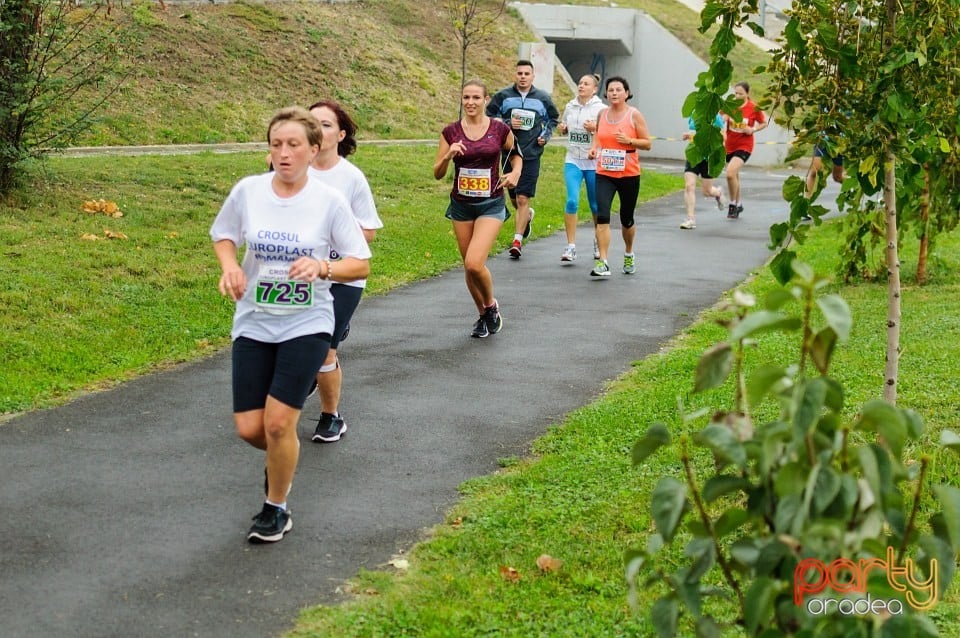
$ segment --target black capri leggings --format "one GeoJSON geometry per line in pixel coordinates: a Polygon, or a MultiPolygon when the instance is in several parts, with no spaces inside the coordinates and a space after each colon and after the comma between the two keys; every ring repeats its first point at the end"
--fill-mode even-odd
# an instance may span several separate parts
{"type": "Polygon", "coordinates": [[[596,192],[598,209],[597,214],[597,224],[609,224],[611,217],[611,208],[614,196],[619,194],[620,204],[620,220],[622,228],[632,228],[635,223],[634,216],[639,194],[640,176],[631,176],[619,178],[613,178],[607,175],[597,174],[596,179],[596,192]]]}

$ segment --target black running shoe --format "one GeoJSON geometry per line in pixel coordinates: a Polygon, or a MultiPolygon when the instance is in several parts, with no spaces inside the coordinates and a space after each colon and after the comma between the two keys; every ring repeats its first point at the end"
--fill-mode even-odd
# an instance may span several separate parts
{"type": "Polygon", "coordinates": [[[348,429],[343,418],[329,413],[322,413],[312,439],[315,442],[322,442],[326,443],[339,441],[348,429]]]}
{"type": "Polygon", "coordinates": [[[292,519],[288,511],[264,502],[263,509],[253,518],[254,522],[248,533],[247,540],[252,543],[271,543],[281,540],[285,534],[293,528],[292,519]]]}
{"type": "Polygon", "coordinates": [[[727,218],[730,219],[738,219],[740,212],[741,208],[734,204],[729,204],[727,218]]]}
{"type": "Polygon", "coordinates": [[[491,334],[486,319],[486,313],[483,313],[475,323],[470,337],[477,338],[486,338],[491,334]]]}
{"type": "Polygon", "coordinates": [[[497,334],[502,328],[503,324],[503,320],[499,310],[498,302],[494,301],[494,304],[490,307],[486,308],[483,317],[485,323],[489,334],[497,334]]]}

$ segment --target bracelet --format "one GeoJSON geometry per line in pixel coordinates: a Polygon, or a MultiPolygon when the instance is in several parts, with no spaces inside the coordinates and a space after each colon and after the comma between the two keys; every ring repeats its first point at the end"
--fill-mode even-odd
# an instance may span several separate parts
{"type": "Polygon", "coordinates": [[[326,264],[327,270],[326,276],[323,278],[328,281],[332,281],[333,277],[332,272],[331,263],[329,259],[324,260],[324,262],[326,264]]]}

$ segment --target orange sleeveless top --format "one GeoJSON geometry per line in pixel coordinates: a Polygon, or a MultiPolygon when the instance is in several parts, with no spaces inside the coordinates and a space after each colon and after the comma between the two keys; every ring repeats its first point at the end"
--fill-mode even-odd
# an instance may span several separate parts
{"type": "Polygon", "coordinates": [[[639,176],[641,172],[638,154],[635,147],[619,143],[616,139],[618,131],[631,138],[638,138],[639,134],[632,120],[632,115],[636,110],[632,107],[628,107],[626,114],[618,120],[612,121],[608,117],[610,109],[605,109],[597,118],[597,127],[596,137],[598,144],[597,165],[597,173],[615,178],[639,176]]]}

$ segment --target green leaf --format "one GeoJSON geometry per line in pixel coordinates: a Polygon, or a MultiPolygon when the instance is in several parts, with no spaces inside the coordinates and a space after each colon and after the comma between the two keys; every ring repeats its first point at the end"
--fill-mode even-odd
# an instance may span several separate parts
{"type": "Polygon", "coordinates": [[[763,399],[774,387],[791,381],[785,368],[777,366],[762,366],[754,371],[748,379],[746,386],[748,404],[753,407],[760,403],[763,399]]]}
{"type": "Polygon", "coordinates": [[[935,567],[937,574],[937,589],[936,594],[941,598],[953,581],[956,569],[955,555],[948,543],[935,535],[925,534],[918,539],[918,545],[921,551],[915,562],[928,578],[933,571],[932,561],[936,561],[935,567]]]}
{"type": "Polygon", "coordinates": [[[790,548],[783,543],[777,540],[771,540],[761,547],[759,553],[755,566],[758,575],[763,576],[775,573],[784,560],[792,555],[790,548]]]}
{"type": "Polygon", "coordinates": [[[679,613],[679,604],[675,597],[665,597],[657,600],[651,608],[651,621],[657,634],[661,638],[671,638],[676,636],[679,613]]]}
{"type": "Polygon", "coordinates": [[[632,464],[635,466],[640,464],[653,453],[661,447],[669,444],[670,440],[670,434],[665,424],[658,422],[649,427],[644,437],[634,444],[631,455],[632,459],[632,464]]]}
{"type": "Polygon", "coordinates": [[[793,421],[794,431],[804,436],[813,428],[823,411],[827,392],[827,385],[822,379],[814,378],[799,387],[801,394],[797,403],[793,421]]]}
{"type": "Polygon", "coordinates": [[[799,22],[796,17],[791,17],[783,31],[783,35],[786,39],[787,49],[799,52],[806,50],[806,39],[801,35],[799,27],[799,22]]]}
{"type": "Polygon", "coordinates": [[[791,331],[800,328],[802,324],[800,319],[786,315],[782,313],[763,310],[759,310],[748,315],[732,329],[730,337],[732,341],[737,341],[760,333],[778,330],[791,331]]]}
{"type": "Polygon", "coordinates": [[[827,377],[822,377],[821,381],[825,384],[826,392],[824,401],[827,408],[838,413],[842,411],[844,403],[844,389],[842,385],[834,379],[827,377]]]}
{"type": "Polygon", "coordinates": [[[841,343],[845,342],[848,338],[852,325],[852,314],[848,305],[843,298],[838,295],[830,294],[818,298],[816,302],[824,316],[827,323],[835,332],[841,343]]]}
{"type": "Polygon", "coordinates": [[[826,327],[815,335],[809,349],[810,358],[820,374],[827,374],[829,367],[837,340],[837,334],[832,327],[826,327]]]}
{"type": "Polygon", "coordinates": [[[768,578],[762,577],[756,579],[746,592],[745,601],[744,619],[748,635],[755,635],[759,627],[768,623],[777,589],[774,581],[768,578]]]}
{"type": "Polygon", "coordinates": [[[933,487],[938,503],[942,509],[941,512],[947,535],[946,541],[948,541],[955,552],[960,552],[960,489],[947,485],[937,485],[933,487]]]}
{"type": "Polygon", "coordinates": [[[815,512],[818,514],[822,513],[833,501],[839,493],[841,488],[841,478],[831,466],[823,466],[818,473],[813,494],[813,500],[812,504],[815,512]]]}
{"type": "Polygon", "coordinates": [[[805,192],[806,186],[805,180],[795,175],[794,175],[787,178],[782,187],[782,196],[785,201],[791,201],[795,199],[805,192]]]}
{"type": "MultiPolygon", "coordinates": [[[[866,483],[866,487],[870,490],[870,498],[875,499],[879,498],[882,492],[882,486],[879,467],[876,455],[872,447],[868,446],[864,446],[857,449],[857,457],[863,476],[861,480],[866,483]]],[[[861,510],[864,508],[863,496],[859,497],[861,510]]],[[[858,486],[862,492],[863,485],[858,486]]]]}
{"type": "Polygon", "coordinates": [[[801,528],[803,522],[806,518],[802,505],[802,500],[800,494],[791,494],[782,498],[777,505],[774,515],[774,528],[777,533],[794,533],[795,528],[801,528]]]}
{"type": "Polygon", "coordinates": [[[942,430],[940,440],[941,445],[959,454],[960,454],[960,436],[951,430],[942,430]]]}
{"type": "Polygon", "coordinates": [[[695,638],[721,638],[721,633],[720,628],[716,621],[711,616],[701,616],[697,621],[695,627],[695,638]]]}
{"type": "Polygon", "coordinates": [[[904,418],[906,424],[907,434],[911,440],[917,440],[922,437],[924,430],[924,426],[922,418],[916,411],[908,408],[900,408],[901,414],[904,418]]]}
{"type": "Polygon", "coordinates": [[[694,393],[697,393],[720,386],[724,382],[731,372],[734,358],[732,349],[729,343],[721,342],[713,346],[704,353],[698,362],[695,373],[694,393]]]}
{"type": "Polygon", "coordinates": [[[789,290],[782,288],[778,288],[769,293],[764,300],[764,305],[765,309],[772,311],[778,310],[786,304],[796,299],[795,295],[789,290]]]}
{"type": "Polygon", "coordinates": [[[880,626],[879,638],[936,638],[940,635],[936,626],[927,616],[920,614],[911,614],[907,615],[893,615],[880,626]]]}
{"type": "Polygon", "coordinates": [[[856,424],[857,429],[876,433],[883,437],[884,441],[896,458],[900,458],[907,433],[907,426],[904,417],[896,407],[881,399],[874,399],[867,402],[862,409],[856,424]]]}
{"type": "Polygon", "coordinates": [[[753,539],[745,538],[733,543],[730,548],[730,554],[733,559],[742,565],[749,568],[753,568],[757,562],[761,551],[753,539]]]}
{"type": "Polygon", "coordinates": [[[698,100],[699,93],[695,91],[688,94],[683,104],[681,113],[683,117],[688,118],[693,114],[694,108],[698,100]]]}
{"type": "Polygon", "coordinates": [[[793,460],[784,464],[776,474],[773,486],[775,494],[781,498],[790,495],[798,495],[802,493],[807,476],[807,468],[797,461],[793,460]]]}
{"type": "Polygon", "coordinates": [[[941,136],[939,139],[939,146],[942,153],[948,154],[952,151],[949,141],[945,138],[941,136]]]}
{"type": "Polygon", "coordinates": [[[704,485],[702,492],[703,499],[706,503],[710,503],[721,497],[739,490],[747,491],[751,486],[750,481],[741,477],[725,475],[716,475],[709,478],[704,485]]]}
{"type": "Polygon", "coordinates": [[[716,424],[710,424],[694,436],[694,441],[711,449],[718,461],[735,464],[741,468],[746,462],[746,452],[742,444],[728,427],[716,424]]]}
{"type": "Polygon", "coordinates": [[[745,510],[738,508],[733,508],[723,512],[714,524],[714,530],[718,538],[721,538],[736,530],[750,520],[750,516],[745,510]]]}
{"type": "Polygon", "coordinates": [[[678,524],[688,505],[686,498],[686,485],[674,478],[667,476],[659,480],[652,494],[651,513],[658,531],[667,542],[671,541],[677,529],[678,524]]]}
{"type": "Polygon", "coordinates": [[[691,563],[685,577],[685,583],[698,583],[703,576],[714,565],[716,556],[715,549],[712,539],[708,537],[693,538],[687,545],[685,549],[685,555],[691,559],[691,563]]]}

